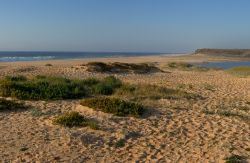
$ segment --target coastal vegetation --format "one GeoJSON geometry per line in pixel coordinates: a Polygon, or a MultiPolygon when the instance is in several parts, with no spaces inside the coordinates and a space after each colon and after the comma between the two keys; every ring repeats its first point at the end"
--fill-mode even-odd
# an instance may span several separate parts
{"type": "Polygon", "coordinates": [[[52,64],[48,63],[44,65],[48,67],[54,66],[52,64]]]}
{"type": "Polygon", "coordinates": [[[209,68],[196,65],[184,62],[172,62],[168,63],[165,67],[170,69],[174,69],[186,71],[206,71],[210,70],[209,68]]]}
{"type": "MultiPolygon", "coordinates": [[[[250,102],[247,92],[247,79],[243,79],[235,78],[236,84],[227,84],[228,76],[224,71],[217,72],[211,71],[203,73],[199,73],[193,65],[188,63],[172,62],[166,70],[175,70],[170,74],[161,73],[153,75],[117,74],[116,77],[105,74],[87,73],[85,71],[74,71],[76,74],[67,67],[67,73],[63,74],[53,74],[71,77],[41,76],[32,76],[32,73],[20,73],[28,76],[11,76],[3,77],[0,81],[0,96],[4,98],[11,99],[26,100],[25,105],[33,107],[24,112],[10,112],[8,111],[26,108],[23,103],[12,100],[0,100],[0,110],[6,110],[8,114],[4,113],[0,114],[1,121],[4,128],[9,128],[8,124],[12,124],[15,132],[20,128],[35,131],[33,132],[25,132],[24,136],[35,136],[39,143],[57,140],[60,134],[66,137],[60,137],[60,143],[70,143],[77,149],[81,150],[84,145],[89,151],[92,147],[100,153],[108,149],[118,150],[120,151],[133,146],[133,142],[141,141],[140,149],[149,148],[156,151],[156,147],[165,152],[166,150],[164,140],[168,143],[179,141],[183,144],[186,138],[194,144],[197,138],[195,134],[187,134],[198,130],[206,134],[215,131],[226,132],[233,137],[235,133],[229,129],[242,125],[238,132],[245,133],[249,127],[241,124],[249,124],[249,114],[250,102]],[[236,87],[237,84],[242,84],[242,87],[236,87]],[[54,126],[47,127],[51,122],[54,126]],[[90,78],[82,78],[80,77],[91,76],[90,78]],[[213,120],[216,125],[209,123],[213,120]],[[183,71],[197,71],[191,73],[183,71]],[[39,132],[38,136],[32,133],[39,132]],[[86,73],[79,75],[79,72],[86,73]],[[230,123],[236,121],[239,123],[230,123]]],[[[244,158],[236,155],[229,156],[225,151],[220,158],[228,162],[233,161],[244,160],[244,158]]],[[[213,141],[223,141],[223,146],[217,147],[229,149],[228,143],[223,134],[213,141]]],[[[249,150],[249,146],[236,146],[234,151],[242,150],[242,156],[246,156],[249,150]]],[[[33,147],[26,142],[17,147],[20,151],[33,150],[33,147]]],[[[46,69],[43,62],[41,67],[47,70],[53,71],[57,66],[46,69]]],[[[244,135],[238,135],[237,143],[244,139],[244,135]]],[[[13,131],[9,133],[6,131],[5,135],[12,136],[13,131]]],[[[176,149],[179,142],[173,144],[176,149]]]]}
{"type": "Polygon", "coordinates": [[[7,100],[2,98],[0,98],[0,112],[7,111],[9,111],[22,110],[27,108],[23,103],[11,100],[7,100]]]}
{"type": "Polygon", "coordinates": [[[182,90],[158,86],[154,85],[146,84],[133,85],[133,84],[122,85],[119,89],[117,89],[114,95],[118,97],[122,97],[130,100],[134,100],[136,101],[146,99],[156,100],[163,99],[202,99],[202,97],[196,94],[186,92],[182,90]]]}
{"type": "Polygon", "coordinates": [[[73,80],[60,77],[37,76],[34,78],[29,79],[23,76],[15,76],[13,77],[7,77],[0,81],[0,95],[4,97],[13,97],[21,99],[40,100],[50,100],[71,99],[75,99],[95,95],[109,95],[113,93],[115,89],[121,86],[121,81],[111,76],[107,77],[102,80],[95,79],[91,78],[83,80],[73,80]]]}
{"type": "Polygon", "coordinates": [[[85,117],[77,112],[69,112],[67,113],[66,113],[57,117],[53,120],[53,123],[56,124],[61,125],[67,127],[85,127],[87,126],[93,129],[97,129],[97,125],[95,121],[85,118],[85,117]]]}
{"type": "Polygon", "coordinates": [[[106,73],[128,73],[143,74],[147,73],[164,72],[152,64],[146,63],[137,63],[139,64],[131,63],[124,63],[116,62],[112,63],[96,62],[90,62],[85,65],[87,69],[87,71],[91,72],[106,73]]]}
{"type": "Polygon", "coordinates": [[[232,155],[228,157],[227,157],[223,160],[225,160],[225,163],[243,163],[247,162],[245,157],[238,155],[232,155]]]}
{"type": "Polygon", "coordinates": [[[86,106],[95,110],[102,111],[106,113],[111,113],[118,116],[131,116],[138,117],[142,116],[142,115],[145,110],[145,108],[141,105],[137,103],[129,102],[119,99],[115,98],[99,97],[95,98],[85,99],[80,102],[81,105],[86,106]]]}

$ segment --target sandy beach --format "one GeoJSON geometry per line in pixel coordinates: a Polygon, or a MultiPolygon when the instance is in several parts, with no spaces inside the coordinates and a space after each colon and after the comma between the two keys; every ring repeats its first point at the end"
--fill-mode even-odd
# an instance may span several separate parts
{"type": "Polygon", "coordinates": [[[247,163],[250,159],[250,77],[242,78],[229,74],[222,70],[194,71],[187,71],[179,69],[170,69],[166,65],[171,62],[181,62],[198,63],[215,61],[240,61],[242,58],[212,57],[201,55],[164,56],[129,57],[85,59],[71,60],[57,60],[26,62],[6,62],[0,63],[0,77],[18,75],[33,77],[38,75],[55,76],[60,76],[72,79],[85,79],[89,77],[102,78],[111,74],[109,73],[96,73],[86,71],[83,65],[89,62],[96,61],[100,62],[149,63],[154,64],[165,72],[142,74],[127,73],[123,74],[112,74],[125,83],[136,84],[149,84],[174,89],[178,89],[201,96],[201,99],[159,99],[152,102],[143,101],[143,105],[150,106],[142,118],[126,117],[120,117],[110,114],[85,108],[79,104],[79,100],[35,101],[23,101],[31,108],[25,111],[9,112],[0,112],[0,162],[120,162],[202,162],[225,162],[225,158],[234,155],[242,156],[247,163]],[[52,124],[52,119],[56,116],[69,111],[76,111],[89,118],[95,119],[100,126],[98,130],[94,130],[87,127],[80,127],[66,128],[52,124]],[[125,145],[118,149],[109,143],[120,139],[126,139],[125,145]],[[36,112],[43,113],[35,117],[36,112]]]}

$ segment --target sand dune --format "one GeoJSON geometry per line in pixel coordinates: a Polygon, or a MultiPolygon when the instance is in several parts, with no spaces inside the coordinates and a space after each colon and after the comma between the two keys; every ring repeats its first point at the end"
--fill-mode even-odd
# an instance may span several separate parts
{"type": "MultiPolygon", "coordinates": [[[[250,113],[250,78],[241,78],[230,75],[221,70],[217,71],[213,70],[205,72],[192,71],[172,70],[166,69],[171,73],[137,74],[120,74],[115,76],[128,83],[139,84],[152,84],[172,88],[176,88],[201,95],[204,99],[197,100],[179,99],[161,99],[157,101],[158,105],[148,110],[145,116],[141,118],[125,117],[118,117],[113,115],[92,110],[79,105],[79,100],[49,101],[25,101],[26,104],[32,106],[30,110],[15,112],[0,112],[0,160],[3,162],[31,162],[35,161],[46,162],[167,162],[224,162],[224,158],[234,154],[246,157],[246,161],[250,161],[250,125],[249,121],[250,113]],[[85,127],[81,128],[66,128],[52,124],[52,119],[58,114],[70,111],[78,111],[87,117],[97,120],[100,130],[93,130],[85,127]],[[120,139],[126,139],[125,146],[117,149],[113,144],[120,139]],[[225,114],[228,113],[237,113],[238,117],[234,114],[225,114]]],[[[88,61],[77,61],[49,61],[53,66],[44,66],[46,62],[4,63],[0,70],[0,76],[19,74],[30,76],[39,75],[57,75],[72,78],[103,77],[109,74],[92,73],[88,72],[81,68],[80,64],[88,61]]],[[[141,58],[134,59],[134,62],[157,62],[158,66],[162,67],[166,62],[174,60],[160,57],[155,58],[140,60],[141,58]]],[[[119,59],[109,59],[105,61],[117,61],[126,62],[130,60],[121,58],[119,59]]],[[[196,60],[196,58],[190,58],[190,60],[196,60]]]]}

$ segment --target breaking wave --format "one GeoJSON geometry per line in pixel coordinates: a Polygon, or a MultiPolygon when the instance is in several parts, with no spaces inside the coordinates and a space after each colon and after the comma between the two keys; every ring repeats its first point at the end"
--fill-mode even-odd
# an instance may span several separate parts
{"type": "Polygon", "coordinates": [[[0,62],[9,62],[24,61],[35,61],[44,60],[48,60],[56,58],[55,56],[40,56],[24,57],[18,57],[14,56],[16,57],[0,57],[0,62]]]}

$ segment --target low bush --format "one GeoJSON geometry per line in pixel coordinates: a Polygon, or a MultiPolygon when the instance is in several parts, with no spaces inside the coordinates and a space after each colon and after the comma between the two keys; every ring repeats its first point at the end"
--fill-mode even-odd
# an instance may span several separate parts
{"type": "Polygon", "coordinates": [[[85,86],[80,84],[77,82],[73,80],[69,80],[64,78],[58,77],[48,77],[38,76],[38,77],[28,80],[11,80],[8,78],[5,79],[0,82],[0,94],[5,97],[12,96],[10,97],[15,97],[21,99],[30,99],[37,100],[42,99],[46,100],[53,99],[51,100],[62,99],[67,99],[78,98],[82,97],[86,94],[86,90],[85,86]]]}
{"type": "Polygon", "coordinates": [[[61,125],[67,127],[84,127],[88,126],[93,129],[97,129],[97,123],[92,120],[90,120],[86,118],[82,115],[77,112],[70,112],[68,113],[64,113],[66,114],[56,117],[53,121],[53,123],[56,124],[61,125]]]}
{"type": "Polygon", "coordinates": [[[15,101],[7,100],[0,98],[0,112],[5,111],[12,111],[20,109],[26,109],[26,106],[22,103],[20,103],[15,101]]]}
{"type": "Polygon", "coordinates": [[[54,66],[52,64],[48,63],[44,65],[48,67],[54,66]]]}
{"type": "Polygon", "coordinates": [[[90,62],[84,66],[88,67],[87,68],[87,71],[92,72],[109,73],[134,73],[138,74],[145,73],[162,72],[162,70],[151,64],[143,63],[136,64],[130,63],[124,63],[116,62],[112,63],[94,62],[90,62]]]}
{"type": "Polygon", "coordinates": [[[104,84],[106,83],[100,83],[98,84],[93,87],[93,91],[95,94],[106,95],[111,95],[113,92],[113,88],[109,85],[104,84]]]}
{"type": "Polygon", "coordinates": [[[198,99],[203,98],[200,96],[192,93],[188,93],[184,91],[176,89],[172,89],[164,87],[162,87],[154,85],[124,85],[117,89],[117,90],[114,95],[118,96],[119,97],[123,97],[132,100],[151,99],[156,99],[154,100],[161,99],[178,99],[182,98],[191,99],[198,99]]]}
{"type": "Polygon", "coordinates": [[[16,76],[6,76],[6,79],[10,81],[25,81],[28,79],[24,76],[20,75],[16,76]]]}
{"type": "Polygon", "coordinates": [[[94,98],[86,99],[81,101],[81,105],[89,107],[95,110],[102,111],[106,113],[111,113],[118,116],[129,116],[140,117],[143,113],[145,109],[144,108],[142,105],[136,103],[126,102],[126,101],[115,98],[97,97],[98,98],[94,98]]]}
{"type": "Polygon", "coordinates": [[[115,144],[116,149],[117,148],[121,148],[125,146],[125,141],[126,143],[125,139],[122,139],[118,140],[115,144]]]}
{"type": "Polygon", "coordinates": [[[109,95],[113,94],[116,89],[122,86],[122,81],[112,76],[108,76],[101,80],[99,80],[92,78],[86,79],[82,81],[82,84],[86,86],[90,95],[109,95]]]}
{"type": "Polygon", "coordinates": [[[172,69],[177,69],[187,71],[207,71],[210,69],[205,67],[194,65],[189,63],[181,62],[171,62],[167,64],[166,67],[172,69]]]}
{"type": "Polygon", "coordinates": [[[231,156],[224,159],[225,161],[225,163],[242,163],[246,162],[246,158],[242,156],[236,155],[231,155],[231,156]]]}
{"type": "Polygon", "coordinates": [[[109,95],[113,93],[115,89],[119,88],[122,84],[122,82],[114,77],[107,77],[102,80],[98,80],[93,78],[82,80],[72,80],[60,77],[56,77],[38,76],[34,78],[30,79],[25,79],[27,78],[20,76],[15,77],[7,77],[0,81],[0,96],[7,97],[15,97],[21,99],[44,100],[72,99],[79,98],[86,96],[99,95],[99,94],[104,95],[109,95]]]}

